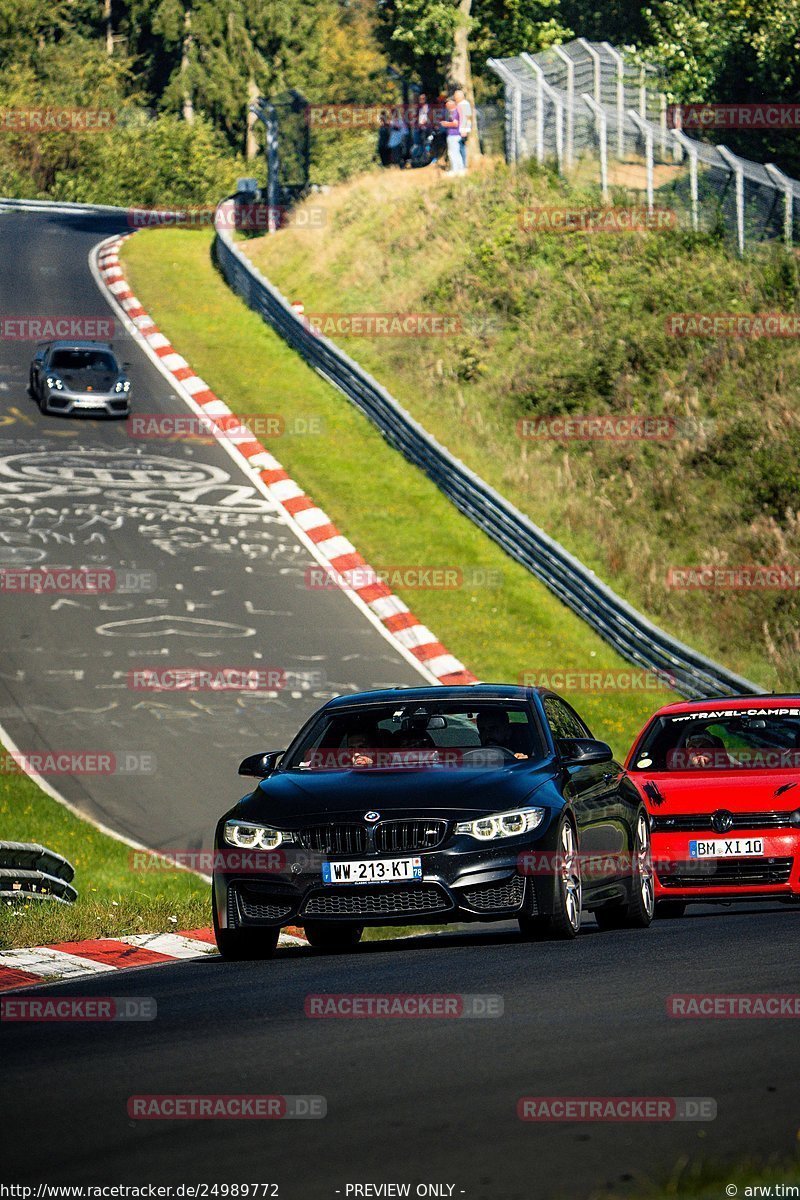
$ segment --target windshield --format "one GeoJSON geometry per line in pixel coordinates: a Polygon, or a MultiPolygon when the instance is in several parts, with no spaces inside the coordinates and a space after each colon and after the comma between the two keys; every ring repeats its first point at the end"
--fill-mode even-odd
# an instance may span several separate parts
{"type": "Polygon", "coordinates": [[[483,703],[467,706],[464,702],[400,704],[395,701],[387,704],[335,710],[320,717],[281,764],[282,769],[302,771],[355,769],[364,768],[495,767],[509,763],[539,761],[545,753],[532,714],[526,705],[501,702],[483,703]]]}
{"type": "Polygon", "coordinates": [[[54,351],[51,361],[51,368],[68,371],[90,370],[100,372],[111,372],[116,371],[116,362],[110,353],[96,350],[82,349],[63,349],[54,351]]]}
{"type": "Polygon", "coordinates": [[[685,713],[659,716],[646,731],[630,763],[630,770],[652,772],[738,769],[775,769],[800,767],[800,707],[780,709],[767,709],[743,711],[722,710],[685,713]]]}

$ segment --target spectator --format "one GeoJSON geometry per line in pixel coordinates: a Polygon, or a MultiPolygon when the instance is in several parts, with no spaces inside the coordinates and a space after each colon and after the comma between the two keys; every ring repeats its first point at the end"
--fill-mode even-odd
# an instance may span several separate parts
{"type": "Polygon", "coordinates": [[[388,145],[392,164],[400,167],[404,166],[406,155],[408,128],[401,114],[397,111],[392,118],[389,132],[388,145]]]}
{"type": "Polygon", "coordinates": [[[387,112],[382,111],[380,115],[377,148],[380,161],[383,167],[387,167],[391,165],[391,156],[389,148],[390,125],[387,112]]]}
{"type": "Polygon", "coordinates": [[[467,168],[467,142],[472,129],[472,107],[461,88],[455,90],[454,97],[459,115],[460,125],[460,146],[464,170],[467,168]]]}
{"type": "Polygon", "coordinates": [[[464,166],[460,141],[460,119],[455,99],[449,98],[446,102],[446,110],[445,115],[441,122],[441,126],[446,130],[448,158],[450,165],[449,175],[460,175],[464,173],[464,166]]]}
{"type": "Polygon", "coordinates": [[[419,157],[422,153],[425,146],[425,140],[429,132],[430,120],[430,110],[425,93],[419,93],[416,118],[413,135],[414,150],[419,157]]]}

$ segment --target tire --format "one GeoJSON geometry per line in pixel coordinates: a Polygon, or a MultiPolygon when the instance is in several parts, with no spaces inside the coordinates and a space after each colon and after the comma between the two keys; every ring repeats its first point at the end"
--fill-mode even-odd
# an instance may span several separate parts
{"type": "Polygon", "coordinates": [[[363,927],[355,924],[342,922],[330,923],[311,923],[304,925],[305,934],[309,943],[313,948],[328,952],[345,952],[355,947],[360,940],[363,933],[363,927]]]}
{"type": "Polygon", "coordinates": [[[214,907],[213,918],[215,938],[220,954],[224,959],[234,961],[260,960],[271,958],[277,946],[280,928],[224,929],[219,926],[215,909],[214,907]]]}
{"type": "Polygon", "coordinates": [[[687,904],[683,901],[659,901],[656,906],[655,915],[657,919],[677,919],[681,918],[685,915],[687,904]]]}
{"type": "Polygon", "coordinates": [[[582,884],[577,835],[571,821],[566,817],[561,820],[558,831],[556,852],[558,863],[554,881],[553,904],[553,914],[543,917],[518,917],[521,935],[528,940],[539,940],[543,938],[570,940],[576,938],[580,928],[582,905],[582,884]]]}
{"type": "Polygon", "coordinates": [[[595,910],[595,918],[600,929],[648,928],[655,913],[654,886],[649,822],[645,809],[640,809],[637,815],[634,836],[631,879],[629,900],[622,905],[616,904],[595,910]]]}

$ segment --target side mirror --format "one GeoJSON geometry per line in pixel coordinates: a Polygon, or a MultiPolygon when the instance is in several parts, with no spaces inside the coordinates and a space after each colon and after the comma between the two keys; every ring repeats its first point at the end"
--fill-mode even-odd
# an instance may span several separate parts
{"type": "Polygon", "coordinates": [[[284,750],[258,753],[244,758],[239,765],[238,774],[244,776],[249,776],[257,778],[266,778],[274,771],[278,760],[285,752],[284,750]]]}
{"type": "Polygon", "coordinates": [[[566,766],[583,766],[613,761],[613,753],[610,747],[604,742],[588,738],[579,738],[577,739],[558,739],[556,745],[562,764],[566,766]]]}

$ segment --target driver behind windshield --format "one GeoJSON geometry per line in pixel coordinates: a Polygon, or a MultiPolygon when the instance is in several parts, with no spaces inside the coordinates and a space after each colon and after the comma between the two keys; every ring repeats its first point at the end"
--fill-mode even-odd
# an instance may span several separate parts
{"type": "Polygon", "coordinates": [[[527,759],[529,755],[517,749],[515,742],[515,733],[505,709],[495,708],[483,711],[478,714],[476,723],[482,746],[487,747],[498,747],[512,753],[516,759],[527,759]]]}

